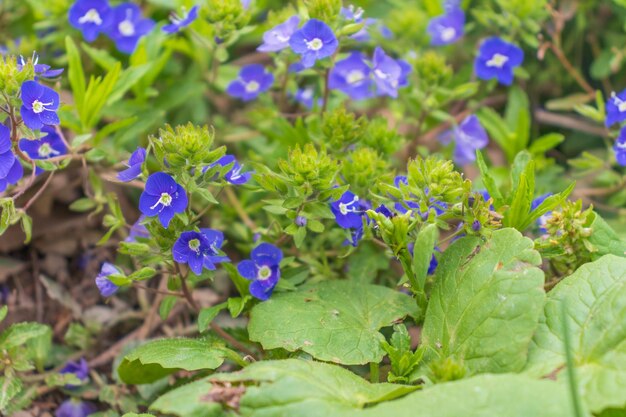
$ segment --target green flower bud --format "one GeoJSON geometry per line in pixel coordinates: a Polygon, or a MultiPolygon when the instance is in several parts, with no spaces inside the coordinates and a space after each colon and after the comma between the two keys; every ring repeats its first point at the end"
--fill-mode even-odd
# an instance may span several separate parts
{"type": "Polygon", "coordinates": [[[366,195],[372,191],[377,192],[376,185],[378,181],[384,181],[389,182],[392,178],[391,174],[392,170],[387,159],[381,157],[375,150],[364,147],[356,150],[348,154],[342,168],[342,176],[347,183],[351,185],[351,189],[358,195],[366,195]]]}
{"type": "Polygon", "coordinates": [[[401,185],[400,188],[404,200],[417,202],[421,205],[420,210],[425,211],[432,200],[452,205],[460,202],[463,196],[469,194],[471,186],[471,181],[463,179],[461,174],[455,170],[452,162],[444,160],[432,156],[425,159],[418,157],[418,159],[411,161],[408,166],[408,185],[401,185]]]}
{"type": "Polygon", "coordinates": [[[207,7],[203,9],[206,13],[207,20],[218,27],[217,34],[218,36],[223,37],[229,32],[243,28],[250,21],[250,14],[242,5],[240,0],[207,0],[207,7]]]}
{"type": "Polygon", "coordinates": [[[331,158],[323,149],[319,151],[311,144],[306,144],[303,149],[298,145],[293,149],[290,152],[287,160],[280,160],[278,163],[279,168],[287,178],[290,184],[300,188],[301,195],[308,196],[314,193],[318,193],[332,188],[340,167],[338,162],[331,158]]]}
{"type": "Polygon", "coordinates": [[[338,16],[341,10],[342,4],[342,0],[305,0],[305,4],[308,10],[310,17],[329,23],[333,22],[338,16]]]}
{"type": "Polygon", "coordinates": [[[428,51],[414,61],[414,65],[416,77],[423,88],[431,88],[434,86],[443,84],[452,77],[453,73],[452,67],[446,63],[445,56],[435,51],[428,51]]]}
{"type": "Polygon", "coordinates": [[[344,107],[340,107],[327,114],[324,119],[322,127],[322,132],[331,149],[339,151],[343,150],[348,146],[357,142],[363,138],[365,134],[367,126],[367,121],[363,116],[357,119],[354,113],[347,111],[344,107]]]}
{"type": "Polygon", "coordinates": [[[467,370],[462,360],[454,357],[446,357],[448,358],[432,361],[429,366],[433,381],[438,383],[459,380],[464,378],[467,374],[467,370]]]}

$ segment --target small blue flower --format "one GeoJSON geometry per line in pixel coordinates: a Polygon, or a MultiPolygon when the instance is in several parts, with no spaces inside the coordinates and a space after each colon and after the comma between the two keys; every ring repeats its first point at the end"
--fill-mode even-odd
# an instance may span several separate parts
{"type": "Polygon", "coordinates": [[[146,183],[144,192],[140,195],[139,207],[140,211],[145,215],[149,217],[158,216],[160,222],[164,228],[168,227],[170,222],[176,213],[180,213],[184,212],[188,204],[188,199],[184,188],[180,185],[169,175],[161,172],[157,172],[149,176],[146,183]]]}
{"type": "Polygon", "coordinates": [[[58,125],[60,122],[56,112],[59,106],[59,95],[53,90],[34,81],[25,81],[21,87],[21,93],[22,105],[20,111],[25,125],[29,128],[37,131],[46,125],[58,125]]]}
{"type": "Polygon", "coordinates": [[[276,52],[289,47],[289,41],[292,35],[297,29],[300,22],[300,17],[296,15],[291,17],[283,23],[282,23],[267,31],[263,35],[263,44],[256,49],[261,52],[276,52]]]}
{"type": "Polygon", "coordinates": [[[450,130],[439,137],[440,142],[445,145],[449,144],[452,141],[456,142],[453,156],[453,160],[460,165],[464,165],[472,162],[476,160],[476,150],[486,147],[489,139],[487,133],[480,123],[479,119],[474,115],[470,115],[457,127],[450,130]]]}
{"type": "MultiPolygon", "coordinates": [[[[51,69],[50,65],[42,64],[38,64],[39,57],[34,51],[32,58],[35,74],[40,77],[47,78],[53,78],[63,73],[64,69],[51,69]]],[[[17,64],[18,71],[21,71],[26,64],[26,60],[21,55],[17,61],[18,65],[17,64]]]]}
{"type": "Polygon", "coordinates": [[[622,128],[618,137],[613,147],[615,154],[617,163],[622,166],[626,166],[626,128],[622,128]]]}
{"type": "Polygon", "coordinates": [[[129,236],[124,240],[127,242],[135,242],[137,238],[150,238],[150,233],[142,222],[145,220],[145,216],[141,215],[137,221],[130,227],[129,236]]]}
{"type": "Polygon", "coordinates": [[[431,19],[428,25],[427,30],[431,38],[431,45],[436,46],[440,46],[453,43],[460,39],[464,35],[465,13],[459,8],[455,8],[441,16],[431,19]]]}
{"type": "MultiPolygon", "coordinates": [[[[546,232],[545,225],[552,215],[552,211],[549,211],[537,219],[537,224],[541,232],[544,233],[546,232]]],[[[530,210],[532,211],[539,207],[547,198],[553,195],[552,193],[546,193],[536,198],[532,201],[530,210]]]]}
{"type": "Polygon", "coordinates": [[[280,263],[283,257],[282,251],[277,247],[268,243],[262,243],[251,251],[251,260],[245,260],[239,263],[237,267],[239,274],[244,278],[252,281],[249,288],[251,295],[260,300],[264,301],[268,299],[271,295],[280,278],[280,263]]]}
{"type": "Polygon", "coordinates": [[[251,179],[252,172],[241,173],[243,166],[239,164],[235,157],[232,155],[225,155],[213,164],[211,166],[219,165],[223,167],[233,164],[231,169],[224,175],[224,179],[228,182],[235,185],[239,185],[247,183],[251,179]]]}
{"type": "Polygon", "coordinates": [[[406,62],[399,60],[395,60],[387,55],[382,48],[378,47],[374,51],[373,68],[374,81],[379,94],[393,97],[397,97],[398,92],[398,88],[407,85],[408,81],[408,75],[410,72],[410,67],[406,62]]]}
{"type": "Polygon", "coordinates": [[[395,214],[384,205],[380,205],[379,207],[375,209],[375,212],[382,214],[386,217],[388,218],[392,218],[395,217],[395,214]]]}
{"type": "Polygon", "coordinates": [[[346,229],[358,229],[362,227],[362,218],[367,208],[354,193],[347,191],[340,197],[340,199],[331,203],[331,209],[339,226],[346,229]]]}
{"type": "Polygon", "coordinates": [[[188,26],[196,20],[198,16],[199,6],[193,6],[188,13],[184,7],[182,9],[182,16],[178,16],[177,14],[173,13],[170,17],[171,24],[163,26],[162,30],[167,33],[173,34],[178,32],[188,26]]]}
{"type": "Polygon", "coordinates": [[[55,417],[86,417],[90,415],[95,413],[97,409],[94,404],[88,402],[84,402],[79,399],[71,398],[66,400],[59,406],[55,412],[55,417]]]}
{"type": "Polygon", "coordinates": [[[610,95],[612,96],[607,100],[606,107],[607,116],[605,122],[606,126],[609,127],[615,124],[620,123],[626,121],[626,89],[618,94],[614,92],[610,95]]]}
{"type": "Polygon", "coordinates": [[[295,220],[295,224],[299,227],[303,227],[307,225],[308,221],[306,217],[298,215],[295,220]]]}
{"type": "Polygon", "coordinates": [[[329,88],[338,90],[343,92],[355,100],[365,99],[373,96],[373,90],[374,84],[371,77],[371,70],[363,54],[359,52],[352,52],[348,57],[337,62],[329,75],[329,88]]]}
{"type": "Polygon", "coordinates": [[[511,85],[514,78],[514,68],[520,66],[523,62],[524,58],[524,54],[522,49],[497,37],[492,37],[485,40],[481,45],[479,49],[479,53],[475,61],[475,70],[477,77],[484,80],[497,79],[502,85],[511,85]]]}
{"type": "Polygon", "coordinates": [[[355,23],[363,23],[363,27],[356,33],[349,37],[359,42],[365,42],[369,41],[371,37],[369,33],[369,28],[376,24],[379,21],[376,19],[363,17],[364,12],[362,8],[351,5],[348,7],[341,7],[341,14],[344,19],[351,21],[355,23]]]}
{"type": "Polygon", "coordinates": [[[242,5],[244,9],[248,9],[250,7],[251,3],[252,0],[241,0],[241,5],[242,5]]]}
{"type": "Polygon", "coordinates": [[[4,125],[0,124],[0,178],[5,178],[8,174],[17,158],[16,157],[12,150],[12,143],[10,135],[10,129],[4,125]]]}
{"type": "Polygon", "coordinates": [[[215,264],[228,261],[228,257],[219,254],[224,239],[223,232],[210,229],[201,229],[201,232],[191,231],[183,232],[173,246],[172,251],[173,259],[178,263],[184,263],[188,264],[190,269],[197,275],[201,275],[203,268],[210,270],[216,270],[215,264]]]}
{"type": "Polygon", "coordinates": [[[108,276],[115,274],[120,274],[122,273],[117,267],[110,263],[106,262],[102,265],[100,272],[95,279],[95,283],[103,297],[109,297],[116,293],[119,289],[119,287],[109,280],[108,276]]]}
{"type": "Polygon", "coordinates": [[[69,11],[69,22],[75,28],[81,31],[86,41],[93,42],[97,38],[100,33],[104,33],[108,28],[111,23],[112,17],[111,9],[107,0],[77,0],[71,7],[69,11]]]}
{"type": "Polygon", "coordinates": [[[152,30],[155,24],[151,19],[143,18],[140,7],[131,3],[124,3],[117,6],[112,9],[112,21],[107,33],[115,43],[118,50],[124,53],[130,54],[134,51],[140,39],[152,30]]]}
{"type": "Polygon", "coordinates": [[[339,44],[337,39],[329,26],[320,20],[314,19],[310,19],[302,28],[293,33],[289,41],[289,44],[294,52],[302,56],[301,64],[306,68],[312,68],[317,60],[329,57],[334,54],[337,49],[339,44]]]}
{"type": "MultiPolygon", "coordinates": [[[[314,106],[316,101],[315,98],[315,93],[313,87],[306,87],[308,88],[298,89],[293,96],[296,102],[300,103],[300,104],[308,109],[312,109],[314,106]]],[[[322,100],[318,98],[317,102],[318,106],[322,100]]]]}
{"type": "MultiPolygon", "coordinates": [[[[75,375],[78,379],[84,383],[89,380],[89,368],[87,362],[83,357],[78,361],[71,361],[67,362],[63,368],[58,373],[65,374],[71,373],[75,375]]],[[[71,389],[75,388],[78,386],[70,384],[66,384],[64,388],[71,389]]]]}
{"type": "Polygon", "coordinates": [[[242,67],[240,71],[238,79],[231,82],[227,88],[227,93],[232,96],[240,99],[246,102],[257,98],[259,94],[270,89],[274,81],[274,77],[272,73],[266,72],[264,67],[259,64],[253,64],[242,67]]]}
{"type": "Polygon", "coordinates": [[[142,166],[146,158],[146,148],[138,147],[131,155],[128,161],[128,168],[125,170],[118,173],[117,178],[124,182],[128,182],[133,180],[140,176],[142,171],[142,166]]]}
{"type": "Polygon", "coordinates": [[[46,133],[46,136],[33,140],[24,138],[19,140],[19,146],[20,150],[27,154],[32,160],[43,160],[67,154],[68,150],[64,142],[61,137],[53,127],[49,126],[45,126],[40,130],[46,133]]]}
{"type": "Polygon", "coordinates": [[[356,229],[350,229],[350,239],[346,239],[343,243],[343,247],[349,245],[354,247],[358,247],[358,244],[363,237],[364,231],[364,229],[362,225],[361,227],[360,227],[356,229]]]}

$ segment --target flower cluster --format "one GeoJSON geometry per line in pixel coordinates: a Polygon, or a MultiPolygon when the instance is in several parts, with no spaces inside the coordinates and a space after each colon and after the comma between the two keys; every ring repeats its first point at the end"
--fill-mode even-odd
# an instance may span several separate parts
{"type": "Polygon", "coordinates": [[[81,31],[86,41],[93,42],[101,34],[105,34],[115,42],[117,49],[121,52],[129,54],[134,51],[140,39],[151,31],[155,25],[154,21],[143,17],[139,6],[131,3],[123,3],[111,8],[107,0],[77,0],[71,7],[69,11],[69,21],[72,26],[81,31]]]}

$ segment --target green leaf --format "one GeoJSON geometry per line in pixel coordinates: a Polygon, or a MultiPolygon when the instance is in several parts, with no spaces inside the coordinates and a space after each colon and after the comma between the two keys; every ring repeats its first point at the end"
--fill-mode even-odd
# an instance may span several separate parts
{"type": "Polygon", "coordinates": [[[0,335],[0,348],[5,349],[10,349],[23,346],[33,339],[50,336],[52,330],[48,326],[38,323],[24,322],[13,324],[0,335]]]}
{"type": "Polygon", "coordinates": [[[427,355],[429,359],[453,357],[464,361],[466,367],[472,372],[511,372],[520,370],[526,362],[527,350],[544,302],[544,273],[536,266],[541,264],[540,254],[533,249],[533,242],[513,229],[502,229],[494,232],[490,239],[485,242],[475,237],[466,237],[456,242],[446,250],[441,258],[426,315],[422,335],[423,344],[428,347],[427,355]]]}
{"type": "Polygon", "coordinates": [[[220,416],[221,407],[217,402],[221,398],[228,398],[218,393],[231,393],[232,398],[240,399],[241,415],[274,417],[283,416],[305,417],[309,416],[324,417],[344,416],[348,413],[378,402],[394,399],[418,389],[418,387],[383,383],[373,384],[347,370],[335,365],[297,359],[288,359],[277,361],[263,361],[253,363],[239,372],[226,374],[218,374],[171,391],[157,399],[150,408],[165,414],[174,414],[180,416],[220,416]],[[253,380],[260,385],[244,387],[240,384],[253,380]],[[224,390],[224,383],[229,383],[230,389],[224,390]]]}
{"type": "Polygon", "coordinates": [[[302,350],[321,360],[345,364],[362,364],[381,361],[384,353],[380,343],[385,340],[379,329],[389,325],[409,314],[415,316],[418,312],[414,302],[409,296],[384,287],[348,281],[328,281],[308,286],[297,292],[275,294],[270,300],[254,306],[248,327],[250,339],[261,343],[265,349],[283,348],[289,351],[302,350]]]}
{"type": "Polygon", "coordinates": [[[16,378],[11,378],[4,376],[0,376],[0,411],[5,411],[10,404],[11,406],[11,400],[22,391],[22,381],[16,378]]]}
{"type": "Polygon", "coordinates": [[[166,320],[168,317],[171,311],[177,302],[178,301],[178,297],[173,295],[168,295],[163,298],[163,299],[159,307],[159,316],[160,316],[162,320],[166,320]]]}
{"type": "Polygon", "coordinates": [[[539,325],[530,347],[528,362],[526,368],[529,373],[538,376],[550,375],[562,379],[566,379],[563,323],[559,313],[564,302],[570,331],[570,335],[580,393],[592,412],[597,413],[609,407],[622,408],[626,407],[626,399],[623,388],[626,384],[626,302],[626,259],[611,255],[607,255],[594,262],[583,265],[575,273],[561,281],[548,295],[543,314],[540,318],[539,325]]]}
{"type": "Polygon", "coordinates": [[[5,319],[8,313],[8,306],[5,305],[0,308],[0,324],[5,319]]]}
{"type": "Polygon", "coordinates": [[[534,181],[534,172],[535,166],[534,161],[531,160],[526,166],[524,171],[519,178],[519,182],[514,192],[512,201],[509,209],[505,212],[503,220],[503,225],[507,227],[513,227],[521,231],[525,229],[526,220],[530,212],[531,207],[534,195],[535,182],[534,181]]]}
{"type": "Polygon", "coordinates": [[[592,229],[592,233],[588,240],[595,247],[596,251],[591,254],[594,260],[599,258],[604,255],[611,254],[622,257],[626,256],[626,243],[606,222],[599,214],[595,213],[595,218],[590,227],[592,229]]]}
{"type": "Polygon", "coordinates": [[[440,384],[411,394],[399,400],[384,403],[349,415],[351,417],[503,417],[571,417],[572,413],[564,386],[553,381],[543,380],[534,380],[522,375],[507,374],[505,375],[482,375],[459,381],[440,384]]]}
{"type": "Polygon", "coordinates": [[[151,383],[179,370],[193,371],[211,369],[216,369],[223,363],[225,355],[222,349],[205,340],[197,339],[171,338],[152,341],[140,346],[125,356],[118,368],[119,377],[127,384],[140,384],[151,383]]]}
{"type": "Polygon", "coordinates": [[[528,151],[534,155],[543,155],[547,151],[552,149],[557,146],[565,140],[565,136],[561,134],[557,133],[549,133],[533,141],[528,151]]]}
{"type": "Polygon", "coordinates": [[[84,107],[85,94],[86,88],[86,81],[79,52],[78,49],[70,36],[66,36],[65,40],[68,63],[68,78],[74,97],[75,107],[79,110],[84,107]]]}
{"type": "Polygon", "coordinates": [[[198,318],[198,332],[204,332],[209,328],[210,324],[213,320],[221,311],[227,307],[227,302],[223,302],[225,303],[218,304],[207,308],[203,308],[200,312],[198,318]]]}
{"type": "Polygon", "coordinates": [[[524,218],[526,219],[519,224],[519,230],[525,230],[534,223],[537,219],[551,211],[566,201],[568,197],[574,189],[576,183],[571,183],[569,187],[562,192],[548,197],[537,207],[524,218]]]}
{"type": "Polygon", "coordinates": [[[494,206],[497,210],[503,203],[503,198],[501,193],[494,179],[490,174],[481,152],[478,149],[476,152],[477,160],[477,164],[480,171],[483,182],[489,194],[494,200],[494,206]]]}
{"type": "Polygon", "coordinates": [[[413,270],[415,274],[416,281],[420,286],[414,290],[418,291],[423,291],[433,253],[438,240],[439,234],[438,227],[434,224],[430,224],[422,230],[419,233],[415,242],[413,253],[413,270]]]}

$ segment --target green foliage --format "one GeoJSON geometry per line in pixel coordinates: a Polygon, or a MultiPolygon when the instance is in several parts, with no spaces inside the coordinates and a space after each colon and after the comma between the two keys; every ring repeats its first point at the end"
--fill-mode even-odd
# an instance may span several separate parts
{"type": "Polygon", "coordinates": [[[305,4],[308,10],[309,16],[312,18],[318,19],[327,22],[331,22],[335,20],[338,16],[341,10],[342,4],[342,0],[305,0],[305,4]]]}
{"type": "Polygon", "coordinates": [[[394,332],[389,343],[383,342],[382,347],[388,354],[391,365],[391,370],[388,375],[388,381],[393,382],[406,383],[411,382],[409,378],[412,373],[420,364],[424,354],[424,350],[422,348],[412,351],[411,346],[411,339],[405,325],[401,324],[394,326],[394,332]]]}

